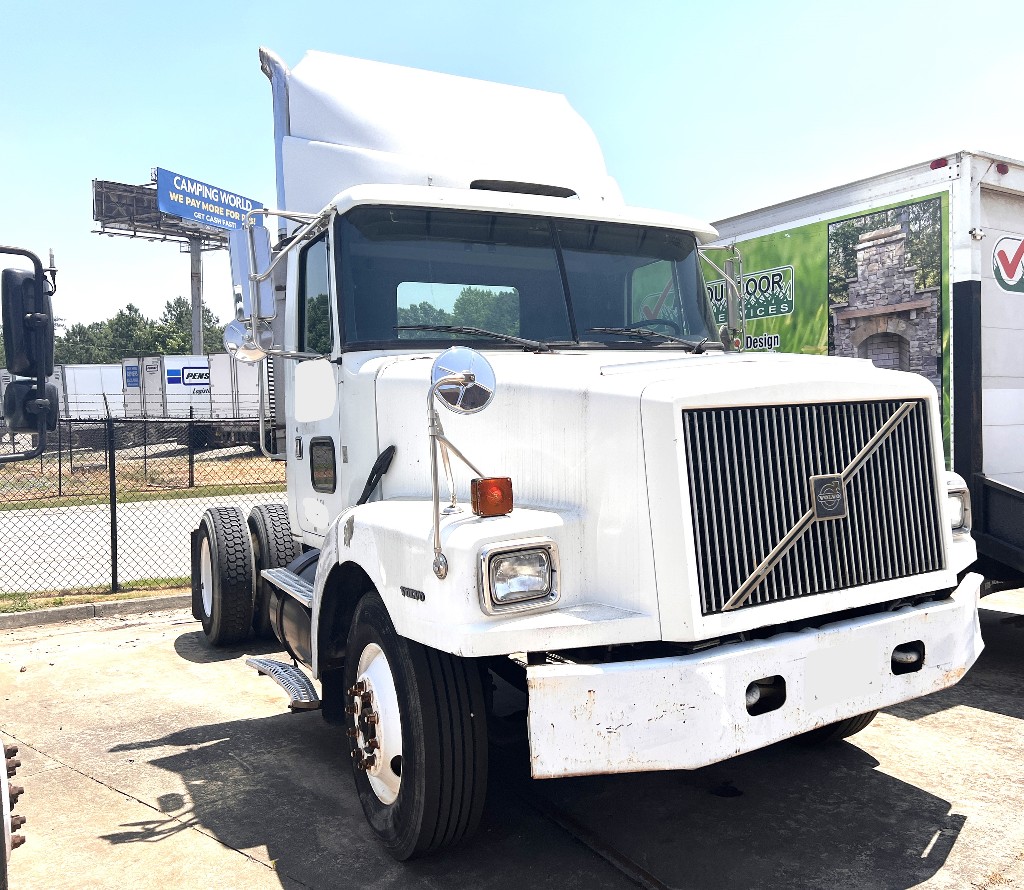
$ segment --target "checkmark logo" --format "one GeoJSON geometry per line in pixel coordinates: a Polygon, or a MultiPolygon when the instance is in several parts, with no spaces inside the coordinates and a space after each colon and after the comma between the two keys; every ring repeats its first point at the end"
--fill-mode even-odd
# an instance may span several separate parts
{"type": "Polygon", "coordinates": [[[993,272],[996,280],[1002,289],[1012,292],[1024,293],[1024,239],[1012,237],[1004,237],[997,242],[993,250],[993,272]]]}

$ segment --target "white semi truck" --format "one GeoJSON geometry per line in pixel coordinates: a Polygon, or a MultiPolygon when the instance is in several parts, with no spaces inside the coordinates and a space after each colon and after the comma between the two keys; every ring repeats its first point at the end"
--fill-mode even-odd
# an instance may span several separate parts
{"type": "Polygon", "coordinates": [[[262,49],[274,99],[279,240],[251,223],[233,243],[236,315],[224,338],[238,360],[278,362],[278,411],[286,415],[288,507],[210,508],[192,537],[193,611],[212,645],[234,644],[271,628],[296,663],[252,662],[291,691],[293,707],[319,707],[338,732],[369,825],[394,857],[404,859],[451,845],[475,829],[485,798],[493,677],[525,692],[531,772],[535,778],[696,768],[800,734],[839,739],[867,726],[877,709],[956,684],[981,652],[968,492],[962,480],[944,470],[939,403],[927,380],[855,360],[734,351],[712,315],[698,255],[738,277],[735,265],[702,249],[719,235],[704,222],[624,204],[589,128],[562,96],[310,52],[294,70],[262,49]]]}

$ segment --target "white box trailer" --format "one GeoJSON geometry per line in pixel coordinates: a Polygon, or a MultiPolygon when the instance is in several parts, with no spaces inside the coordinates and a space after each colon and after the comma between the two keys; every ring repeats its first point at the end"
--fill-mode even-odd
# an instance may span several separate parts
{"type": "MultiPolygon", "coordinates": [[[[883,367],[918,372],[932,382],[940,396],[947,464],[970,483],[974,532],[980,556],[978,566],[989,578],[1018,582],[1024,572],[1024,348],[1024,163],[985,152],[963,151],[714,222],[724,244],[736,245],[742,256],[746,310],[745,346],[755,349],[860,357],[883,367]]],[[[720,319],[724,319],[723,280],[708,268],[708,290],[720,319]]]]}
{"type": "Polygon", "coordinates": [[[168,355],[123,359],[120,371],[126,408],[129,416],[153,418],[209,418],[211,414],[209,362],[207,356],[189,356],[168,355]]]}
{"type": "Polygon", "coordinates": [[[208,355],[210,378],[211,418],[222,419],[258,418],[259,405],[259,367],[234,361],[227,353],[208,355]]]}
{"type": "Polygon", "coordinates": [[[122,367],[118,364],[66,364],[55,367],[53,382],[57,383],[61,398],[61,417],[73,419],[94,419],[125,416],[125,401],[122,383],[122,367]]]}

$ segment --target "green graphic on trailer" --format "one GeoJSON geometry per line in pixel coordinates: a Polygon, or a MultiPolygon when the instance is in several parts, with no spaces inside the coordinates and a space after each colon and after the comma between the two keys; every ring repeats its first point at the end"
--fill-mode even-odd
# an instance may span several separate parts
{"type": "MultiPolygon", "coordinates": [[[[949,460],[950,426],[948,191],[911,202],[872,209],[859,215],[835,218],[736,242],[744,263],[742,287],[746,302],[747,348],[865,358],[882,367],[915,372],[931,380],[940,394],[946,455],[949,460]]],[[[704,262],[704,274],[712,307],[720,324],[726,321],[725,283],[720,273],[704,262]]],[[[717,251],[711,256],[720,266],[728,254],[717,251]]]]}
{"type": "MultiPolygon", "coordinates": [[[[745,299],[747,349],[764,349],[813,354],[826,354],[828,347],[828,322],[826,261],[828,250],[826,227],[819,223],[738,242],[743,268],[742,288],[745,299]]],[[[720,273],[704,261],[703,269],[708,293],[717,323],[726,323],[726,284],[720,273]]],[[[715,251],[710,258],[721,267],[728,256],[727,251],[715,251]]]]}

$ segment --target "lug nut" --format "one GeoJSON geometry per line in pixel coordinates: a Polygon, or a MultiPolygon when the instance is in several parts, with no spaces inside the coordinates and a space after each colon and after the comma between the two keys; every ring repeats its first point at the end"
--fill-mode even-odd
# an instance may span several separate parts
{"type": "Polygon", "coordinates": [[[354,760],[359,760],[363,756],[361,751],[357,748],[350,752],[351,758],[354,760]]]}
{"type": "Polygon", "coordinates": [[[351,705],[346,705],[345,709],[345,713],[349,715],[355,715],[359,713],[360,709],[358,705],[353,704],[351,705]]]}
{"type": "Polygon", "coordinates": [[[377,725],[379,722],[379,715],[375,712],[371,712],[365,716],[366,723],[372,725],[377,725]]]}
{"type": "Polygon", "coordinates": [[[360,761],[358,765],[359,768],[365,771],[369,770],[375,765],[376,761],[373,756],[367,756],[360,761]]]}
{"type": "Polygon", "coordinates": [[[14,757],[19,753],[19,749],[17,745],[8,745],[4,744],[4,754],[5,758],[9,758],[14,757]]]}
{"type": "Polygon", "coordinates": [[[18,768],[22,765],[20,759],[13,757],[6,759],[6,766],[8,778],[13,778],[18,768]]]}
{"type": "Polygon", "coordinates": [[[11,836],[11,845],[12,849],[16,849],[26,842],[24,836],[13,834],[11,836]]]}
{"type": "Polygon", "coordinates": [[[27,821],[25,816],[21,815],[12,815],[10,819],[11,829],[16,830],[22,827],[27,821]]]}
{"type": "Polygon", "coordinates": [[[375,750],[380,748],[379,740],[375,738],[370,738],[372,739],[368,739],[366,747],[371,750],[375,750]]]}
{"type": "Polygon", "coordinates": [[[357,681],[353,686],[348,689],[348,694],[351,696],[357,696],[365,692],[366,690],[365,682],[361,681],[357,681]]]}
{"type": "Polygon", "coordinates": [[[370,705],[372,701],[372,696],[370,692],[365,692],[360,695],[363,705],[370,705]]]}
{"type": "Polygon", "coordinates": [[[354,727],[349,727],[351,728],[346,729],[346,735],[350,738],[356,738],[358,734],[358,730],[354,727]]]}
{"type": "Polygon", "coordinates": [[[10,806],[13,808],[24,791],[23,787],[14,785],[10,785],[9,790],[10,806]]]}

